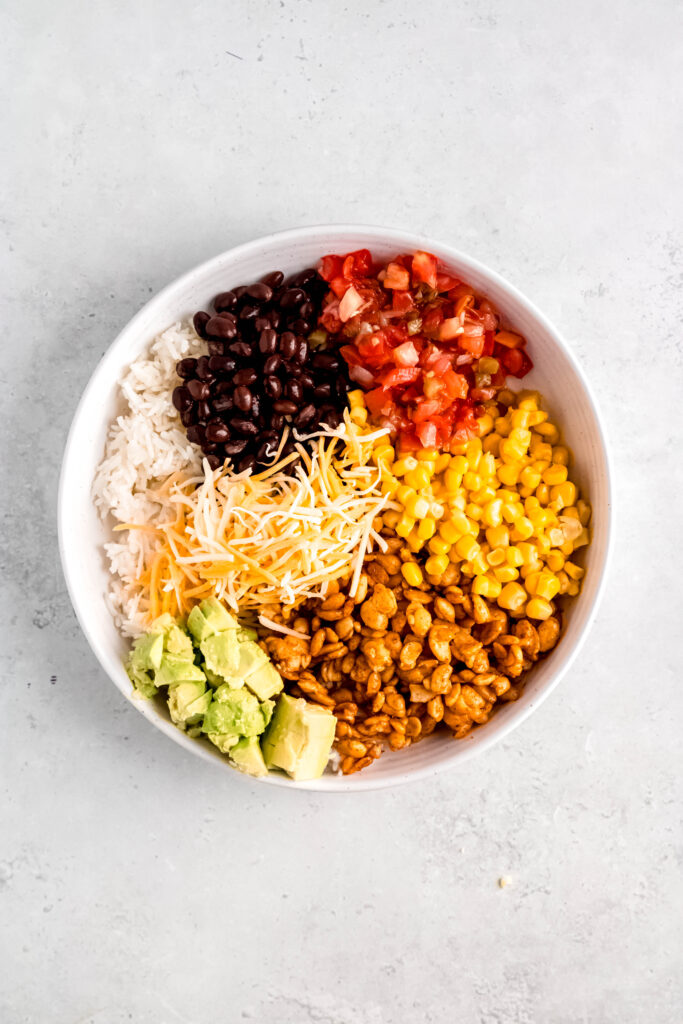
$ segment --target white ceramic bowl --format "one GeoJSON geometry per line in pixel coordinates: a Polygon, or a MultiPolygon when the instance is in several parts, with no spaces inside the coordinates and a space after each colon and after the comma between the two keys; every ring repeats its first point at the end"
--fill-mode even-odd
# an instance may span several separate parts
{"type": "MultiPolygon", "coordinates": [[[[97,463],[102,459],[107,428],[120,407],[117,384],[128,364],[169,324],[207,306],[214,295],[230,287],[249,282],[278,267],[288,274],[317,263],[323,254],[367,247],[380,259],[419,248],[431,251],[450,269],[490,298],[509,323],[526,336],[535,367],[523,385],[540,389],[574,456],[574,476],[593,508],[592,543],[584,552],[586,574],[580,597],[567,605],[565,632],[556,650],[532,670],[519,701],[502,706],[487,725],[456,743],[447,731],[400,753],[386,753],[374,766],[351,778],[327,774],[317,781],[297,784],[273,772],[263,782],[328,792],[370,789],[407,782],[453,767],[496,743],[535,710],[571,666],[594,618],[604,579],[610,544],[610,475],[605,438],[595,401],[570,349],[543,315],[516,289],[480,263],[445,245],[418,235],[391,229],[359,226],[321,226],[296,229],[265,237],[230,250],[190,271],[152,298],[121,332],[96,368],[76,411],[65,450],[59,493],[59,529],[62,563],[72,602],[83,630],[104,671],[130,701],[132,688],[121,663],[128,645],[117,633],[104,600],[108,577],[101,547],[108,535],[91,501],[91,486],[97,463]]],[[[190,739],[172,724],[163,704],[136,700],[133,705],[152,723],[182,747],[233,772],[227,761],[208,741],[190,739]]]]}

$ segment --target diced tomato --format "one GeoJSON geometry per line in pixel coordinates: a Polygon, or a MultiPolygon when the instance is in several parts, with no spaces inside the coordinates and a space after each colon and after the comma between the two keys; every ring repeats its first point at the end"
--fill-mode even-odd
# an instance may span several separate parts
{"type": "Polygon", "coordinates": [[[393,262],[388,265],[383,283],[384,288],[407,291],[410,287],[410,275],[407,269],[396,263],[393,262]]]}
{"type": "Polygon", "coordinates": [[[407,341],[398,345],[393,351],[393,357],[397,366],[410,367],[416,366],[419,361],[419,352],[413,341],[407,341]]]}
{"type": "Polygon", "coordinates": [[[443,383],[448,395],[451,400],[458,398],[463,399],[467,397],[468,386],[466,378],[461,374],[457,373],[450,368],[443,374],[443,383]]]}
{"type": "Polygon", "coordinates": [[[458,343],[459,347],[462,351],[470,353],[476,357],[480,357],[483,353],[485,341],[485,336],[483,330],[479,334],[473,333],[468,333],[467,328],[464,334],[460,336],[458,343]]]}
{"type": "Polygon", "coordinates": [[[427,311],[423,318],[423,333],[432,338],[438,338],[441,325],[444,319],[443,309],[440,307],[433,307],[427,311]]]}
{"type": "Polygon", "coordinates": [[[523,349],[517,348],[507,350],[503,355],[501,360],[510,374],[518,378],[522,378],[534,365],[523,349]]]}
{"type": "Polygon", "coordinates": [[[384,387],[378,387],[365,393],[365,399],[366,405],[371,414],[376,417],[380,415],[387,415],[392,405],[392,392],[384,387]]]}
{"type": "Polygon", "coordinates": [[[414,300],[412,294],[408,291],[402,291],[394,290],[392,298],[392,309],[397,312],[404,313],[411,311],[415,306],[414,300]]]}
{"type": "Polygon", "coordinates": [[[416,407],[413,411],[412,418],[414,422],[418,423],[431,418],[442,411],[442,407],[441,402],[435,399],[423,399],[416,407]]]}
{"type": "Polygon", "coordinates": [[[439,327],[438,334],[439,340],[444,341],[451,340],[457,337],[463,333],[463,328],[459,317],[454,317],[443,320],[439,327]]]}
{"type": "Polygon", "coordinates": [[[367,335],[357,342],[357,350],[363,362],[370,367],[379,367],[385,364],[390,359],[392,350],[387,338],[383,331],[377,331],[372,334],[367,335]]]}
{"type": "Polygon", "coordinates": [[[437,274],[436,290],[440,293],[448,292],[451,289],[455,287],[460,283],[458,278],[441,270],[437,274]]]}
{"type": "Polygon", "coordinates": [[[437,262],[436,257],[429,253],[422,251],[418,251],[413,255],[412,262],[412,275],[413,283],[426,283],[431,289],[436,289],[437,285],[437,262]]]}
{"type": "Polygon", "coordinates": [[[322,259],[319,271],[322,278],[329,283],[336,277],[342,276],[342,269],[344,261],[342,257],[337,255],[325,255],[322,259]]]}
{"type": "Polygon", "coordinates": [[[393,369],[385,371],[377,378],[384,388],[392,388],[401,385],[409,384],[418,379],[422,373],[420,369],[413,367],[398,367],[393,369]]]}
{"type": "Polygon", "coordinates": [[[437,429],[435,424],[426,420],[425,422],[421,422],[417,428],[417,434],[422,446],[426,448],[435,447],[437,442],[437,429]]]}
{"type": "Polygon", "coordinates": [[[367,307],[367,301],[352,284],[346,291],[341,299],[339,306],[339,317],[343,323],[351,319],[367,307]]]}

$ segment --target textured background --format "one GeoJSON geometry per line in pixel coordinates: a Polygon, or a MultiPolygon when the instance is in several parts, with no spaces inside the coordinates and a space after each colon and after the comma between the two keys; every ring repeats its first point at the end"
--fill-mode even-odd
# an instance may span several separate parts
{"type": "Polygon", "coordinates": [[[2,390],[3,616],[0,764],[0,1019],[3,1024],[201,1024],[392,1024],[474,1022],[497,1024],[679,1024],[683,1016],[681,977],[681,508],[683,245],[681,218],[683,8],[672,0],[612,4],[477,0],[154,2],[150,0],[10,0],[4,6],[2,78],[13,100],[5,113],[2,390]],[[499,270],[536,301],[570,340],[597,390],[613,445],[618,519],[614,563],[599,620],[570,677],[536,715],[495,751],[438,780],[397,790],[331,798],[260,788],[187,756],[137,715],[101,673],[78,628],[63,586],[56,547],[55,493],[65,434],[80,392],[108,343],[146,298],[175,276],[216,252],[275,229],[324,221],[376,222],[424,231],[464,249],[499,270]]]}

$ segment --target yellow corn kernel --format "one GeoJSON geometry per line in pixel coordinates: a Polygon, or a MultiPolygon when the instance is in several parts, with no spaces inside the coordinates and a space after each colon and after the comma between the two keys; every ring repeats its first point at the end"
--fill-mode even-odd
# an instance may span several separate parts
{"type": "Polygon", "coordinates": [[[396,481],[389,477],[382,477],[381,491],[383,495],[388,497],[393,498],[397,489],[397,485],[396,481]]]}
{"type": "Polygon", "coordinates": [[[520,481],[523,486],[528,488],[533,491],[541,482],[541,473],[539,472],[531,466],[527,466],[520,472],[520,481]]]}
{"type": "Polygon", "coordinates": [[[486,575],[477,575],[472,584],[472,592],[481,596],[492,599],[496,599],[499,595],[502,589],[502,584],[498,581],[486,575]]]}
{"type": "Polygon", "coordinates": [[[536,410],[529,413],[529,418],[528,427],[534,427],[543,422],[547,420],[548,416],[547,413],[541,410],[536,410]]]}
{"type": "Polygon", "coordinates": [[[429,540],[434,535],[436,528],[436,523],[433,517],[426,517],[420,521],[417,527],[417,531],[418,537],[423,540],[429,540]]]}
{"type": "Polygon", "coordinates": [[[481,520],[483,509],[477,502],[471,502],[466,505],[465,512],[470,519],[478,522],[481,520]]]}
{"type": "Polygon", "coordinates": [[[419,462],[434,462],[437,458],[439,453],[436,449],[430,448],[424,448],[419,450],[416,457],[419,462]]]}
{"type": "Polygon", "coordinates": [[[528,602],[525,611],[528,617],[541,620],[546,620],[553,614],[553,607],[550,602],[542,597],[532,597],[528,602]]]}
{"type": "Polygon", "coordinates": [[[570,561],[564,563],[564,570],[571,579],[576,580],[580,580],[585,575],[585,570],[581,567],[570,561]]]}
{"type": "Polygon", "coordinates": [[[416,529],[414,528],[405,540],[406,540],[406,544],[411,552],[415,554],[419,552],[424,547],[424,541],[420,538],[416,529]]]}
{"type": "Polygon", "coordinates": [[[404,483],[418,491],[428,488],[431,482],[431,475],[429,471],[428,463],[419,465],[415,470],[408,471],[404,477],[404,483]]]}
{"type": "MultiPolygon", "coordinates": [[[[512,405],[515,402],[516,396],[510,389],[504,388],[497,394],[497,402],[507,407],[512,405]]],[[[533,395],[537,393],[529,393],[533,395]]]]}
{"type": "Polygon", "coordinates": [[[567,559],[573,554],[574,550],[574,542],[570,539],[559,545],[561,551],[567,559]]]}
{"type": "Polygon", "coordinates": [[[385,526],[391,530],[395,530],[395,529],[401,518],[401,513],[394,510],[388,510],[382,514],[382,520],[385,526]]]}
{"type": "Polygon", "coordinates": [[[503,525],[495,527],[491,527],[486,530],[485,533],[487,541],[492,548],[503,547],[507,547],[509,543],[509,531],[507,527],[503,525]]]}
{"type": "MultiPolygon", "coordinates": [[[[523,428],[513,425],[513,428],[509,436],[509,440],[526,452],[531,442],[531,431],[525,428],[523,428]]],[[[514,413],[512,413],[510,418],[514,418],[514,413]]]]}
{"type": "Polygon", "coordinates": [[[591,515],[591,507],[589,503],[582,500],[577,501],[577,507],[580,521],[583,526],[587,526],[590,521],[591,515]]]}
{"type": "Polygon", "coordinates": [[[495,459],[493,455],[489,454],[484,454],[480,460],[477,472],[483,479],[487,480],[493,477],[495,473],[495,459]]]}
{"type": "Polygon", "coordinates": [[[388,466],[393,464],[395,456],[395,453],[393,447],[389,445],[383,445],[374,449],[373,454],[373,458],[377,463],[382,462],[388,466]]]}
{"type": "Polygon", "coordinates": [[[462,476],[469,469],[468,462],[464,455],[459,454],[451,456],[450,464],[450,468],[462,476]]]}
{"type": "Polygon", "coordinates": [[[564,483],[567,479],[568,473],[566,465],[556,464],[552,464],[542,473],[543,482],[550,486],[564,483]]]}
{"type": "Polygon", "coordinates": [[[461,485],[462,481],[462,474],[450,466],[444,473],[444,483],[446,488],[449,493],[453,493],[457,492],[461,485]]]}
{"type": "Polygon", "coordinates": [[[417,466],[417,460],[411,456],[407,456],[396,460],[392,467],[392,472],[397,476],[403,476],[408,472],[414,470],[417,466]]]}
{"type": "Polygon", "coordinates": [[[511,424],[513,428],[517,429],[517,428],[525,430],[528,428],[530,412],[523,409],[518,409],[511,412],[510,417],[511,424]]]}
{"type": "Polygon", "coordinates": [[[414,494],[406,503],[406,510],[416,519],[421,519],[427,516],[431,510],[429,501],[421,495],[414,494]]]}
{"type": "Polygon", "coordinates": [[[350,408],[365,408],[364,393],[361,389],[357,389],[346,393],[350,408]]]}
{"type": "Polygon", "coordinates": [[[506,550],[506,558],[507,564],[514,567],[518,567],[522,565],[524,560],[522,554],[516,546],[509,546],[506,550]]]}
{"type": "Polygon", "coordinates": [[[404,484],[401,484],[397,490],[396,495],[398,500],[406,507],[410,499],[417,496],[415,489],[404,484]]]}
{"type": "Polygon", "coordinates": [[[558,445],[553,448],[552,460],[554,464],[568,466],[569,460],[569,450],[564,446],[558,445]]]}
{"type": "Polygon", "coordinates": [[[525,574],[523,569],[522,574],[524,581],[524,585],[529,595],[535,595],[539,580],[541,576],[541,571],[527,571],[525,574]]]}
{"type": "Polygon", "coordinates": [[[525,498],[524,503],[525,512],[528,517],[530,510],[536,508],[540,507],[540,503],[534,494],[525,498]]]}
{"type": "Polygon", "coordinates": [[[574,550],[586,545],[589,544],[590,540],[588,532],[584,526],[578,538],[574,539],[574,550]]]}
{"type": "Polygon", "coordinates": [[[441,519],[445,514],[445,509],[444,505],[436,501],[432,501],[430,504],[430,508],[431,516],[435,519],[441,519]]]}
{"type": "Polygon", "coordinates": [[[438,529],[439,535],[448,545],[452,545],[456,543],[466,531],[457,528],[452,519],[441,522],[438,529]]]}
{"type": "Polygon", "coordinates": [[[577,596],[580,592],[580,587],[577,582],[571,581],[567,590],[567,594],[570,596],[577,596]]]}
{"type": "Polygon", "coordinates": [[[507,565],[503,565],[493,569],[494,576],[501,582],[505,583],[517,580],[520,574],[518,569],[512,566],[507,565]]]}
{"type": "Polygon", "coordinates": [[[452,546],[448,552],[448,557],[450,562],[454,563],[458,563],[462,561],[456,550],[455,546],[452,546]]]}
{"type": "Polygon", "coordinates": [[[515,520],[513,528],[510,535],[511,540],[515,543],[521,541],[525,541],[532,537],[534,533],[534,526],[530,519],[520,514],[515,520]]]}
{"type": "Polygon", "coordinates": [[[482,520],[486,527],[499,527],[502,522],[502,516],[503,504],[501,499],[495,499],[485,504],[482,514],[482,520]]]}
{"type": "Polygon", "coordinates": [[[547,600],[551,600],[559,593],[560,585],[558,578],[550,572],[544,571],[540,571],[535,590],[536,595],[547,600]]]}
{"type": "Polygon", "coordinates": [[[560,550],[553,548],[548,553],[546,557],[546,564],[551,571],[555,573],[559,572],[566,564],[565,559],[560,550]]]}
{"type": "Polygon", "coordinates": [[[513,524],[524,514],[521,506],[516,503],[505,503],[503,510],[503,519],[509,524],[513,524]]]}
{"type": "Polygon", "coordinates": [[[481,478],[476,472],[469,471],[464,474],[463,481],[463,486],[469,491],[475,491],[481,488],[482,484],[481,478]]]}
{"type": "Polygon", "coordinates": [[[500,435],[496,433],[491,433],[484,437],[483,444],[484,452],[491,455],[496,456],[499,454],[500,435]]]}
{"type": "Polygon", "coordinates": [[[489,565],[494,568],[506,564],[506,548],[494,548],[485,555],[486,559],[489,565]]]}
{"type": "Polygon", "coordinates": [[[537,548],[540,555],[545,556],[551,549],[552,545],[548,537],[543,534],[538,534],[535,539],[537,548]]]}
{"type": "Polygon", "coordinates": [[[535,493],[541,505],[547,505],[550,498],[550,494],[548,485],[542,482],[536,489],[535,493]]]}
{"type": "Polygon", "coordinates": [[[455,545],[456,550],[460,557],[466,560],[470,560],[476,556],[480,549],[479,545],[470,533],[459,539],[455,545]]]}
{"type": "Polygon", "coordinates": [[[498,604],[505,609],[511,611],[519,611],[525,604],[527,600],[527,595],[525,590],[520,584],[513,582],[508,582],[502,589],[497,599],[498,604]]]}
{"type": "Polygon", "coordinates": [[[524,564],[527,565],[532,565],[538,562],[538,549],[534,543],[520,542],[515,545],[522,555],[524,564]]]}
{"type": "Polygon", "coordinates": [[[406,539],[415,525],[415,519],[404,513],[395,528],[395,534],[406,539]]]}
{"type": "Polygon", "coordinates": [[[422,584],[423,580],[423,575],[421,567],[416,562],[404,562],[401,567],[401,571],[404,578],[410,587],[416,587],[422,584]]]}
{"type": "Polygon", "coordinates": [[[425,566],[428,575],[435,577],[440,577],[445,571],[449,564],[448,556],[442,554],[440,555],[433,555],[427,559],[425,566]]]}
{"type": "Polygon", "coordinates": [[[470,521],[463,511],[459,509],[452,509],[450,515],[450,521],[455,528],[459,535],[457,539],[462,535],[470,532],[470,521]]]}
{"type": "MultiPolygon", "coordinates": [[[[505,438],[500,442],[499,449],[499,454],[500,458],[504,463],[511,464],[517,463],[525,455],[526,451],[509,438],[505,438]]],[[[500,466],[497,471],[500,476],[500,466]]]]}
{"type": "Polygon", "coordinates": [[[539,392],[525,390],[519,394],[518,408],[528,411],[533,411],[538,409],[540,401],[540,396],[539,392]]]}
{"type": "Polygon", "coordinates": [[[557,427],[547,420],[546,422],[538,424],[534,429],[540,434],[551,444],[556,444],[559,440],[559,432],[557,427]]]}
{"type": "Polygon", "coordinates": [[[446,452],[438,454],[435,464],[434,470],[436,474],[441,474],[449,467],[451,459],[450,455],[446,452]]]}
{"type": "Polygon", "coordinates": [[[464,511],[467,501],[464,490],[460,490],[454,495],[448,498],[448,505],[452,512],[455,511],[464,511]]]}
{"type": "Polygon", "coordinates": [[[427,547],[431,554],[438,555],[447,554],[447,553],[452,545],[441,537],[439,536],[433,536],[427,543],[427,547]]]}
{"type": "Polygon", "coordinates": [[[553,450],[551,445],[542,441],[539,437],[534,437],[530,446],[530,454],[534,460],[542,461],[549,465],[552,460],[552,454],[553,450]]]}
{"type": "Polygon", "coordinates": [[[470,564],[475,575],[485,575],[488,571],[489,567],[483,552],[480,550],[475,557],[471,559],[470,564]]]}
{"type": "Polygon", "coordinates": [[[479,436],[483,437],[490,433],[493,429],[494,423],[493,417],[489,413],[485,413],[480,417],[478,419],[478,424],[479,436]]]}
{"type": "Polygon", "coordinates": [[[351,420],[358,425],[366,425],[368,418],[368,413],[366,407],[355,407],[351,409],[350,414],[351,420]]]}
{"type": "Polygon", "coordinates": [[[497,470],[497,475],[500,482],[507,486],[513,486],[517,484],[520,473],[520,467],[516,461],[500,465],[497,470]]]}
{"type": "Polygon", "coordinates": [[[494,422],[495,431],[503,438],[507,438],[511,428],[509,422],[506,417],[497,417],[494,422]]]}
{"type": "Polygon", "coordinates": [[[475,437],[470,439],[466,445],[465,454],[470,469],[476,470],[477,467],[482,454],[482,443],[480,438],[475,437]]]}
{"type": "Polygon", "coordinates": [[[572,582],[566,572],[563,570],[557,573],[557,577],[560,584],[560,594],[566,594],[568,590],[570,583],[572,582]]]}

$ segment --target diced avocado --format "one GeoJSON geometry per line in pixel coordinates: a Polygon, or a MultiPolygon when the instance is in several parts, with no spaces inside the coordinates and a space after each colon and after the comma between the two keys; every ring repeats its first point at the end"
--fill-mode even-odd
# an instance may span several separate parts
{"type": "Polygon", "coordinates": [[[162,658],[160,668],[156,673],[154,681],[157,686],[174,686],[183,682],[198,682],[205,683],[205,676],[203,671],[190,660],[174,654],[165,653],[162,658]]]}
{"type": "Polygon", "coordinates": [[[168,704],[172,720],[175,724],[183,726],[197,723],[205,714],[210,705],[212,693],[206,690],[203,682],[183,682],[169,689],[168,704]]]}
{"type": "Polygon", "coordinates": [[[200,642],[200,648],[209,669],[220,675],[234,686],[241,686],[245,679],[262,666],[268,663],[268,658],[258,645],[248,640],[241,643],[237,637],[237,631],[231,630],[212,635],[200,642]]]}
{"type": "Polygon", "coordinates": [[[194,651],[191,639],[183,629],[174,623],[165,633],[164,644],[165,651],[180,656],[189,660],[194,660],[194,651]]]}
{"type": "Polygon", "coordinates": [[[157,633],[165,633],[168,629],[176,624],[174,618],[168,613],[164,613],[155,619],[151,625],[150,632],[157,633]]]}
{"type": "Polygon", "coordinates": [[[148,699],[154,696],[159,692],[157,688],[148,672],[136,668],[129,662],[126,668],[127,673],[133,684],[135,694],[144,698],[148,699]]]}
{"type": "Polygon", "coordinates": [[[149,633],[136,639],[130,657],[130,664],[131,668],[142,672],[159,670],[164,644],[164,634],[160,633],[149,633]]]}
{"type": "Polygon", "coordinates": [[[246,686],[255,693],[258,698],[263,701],[274,696],[283,689],[283,682],[279,673],[271,663],[267,661],[246,677],[245,682],[246,686]]]}
{"type": "Polygon", "coordinates": [[[246,627],[240,627],[237,632],[238,639],[241,641],[256,641],[258,638],[258,634],[256,630],[246,627]]]}
{"type": "Polygon", "coordinates": [[[204,663],[204,671],[206,675],[208,683],[213,687],[217,687],[225,683],[225,679],[221,676],[213,671],[204,663]]]}
{"type": "Polygon", "coordinates": [[[324,772],[335,735],[336,719],[332,713],[307,702],[302,698],[294,698],[283,693],[279,699],[271,722],[261,742],[265,763],[268,768],[279,768],[285,771],[296,781],[318,778],[324,772]]]}
{"type": "Polygon", "coordinates": [[[211,732],[207,734],[209,739],[222,753],[226,754],[239,742],[240,736],[233,734],[223,734],[211,732]]]}
{"type": "Polygon", "coordinates": [[[234,689],[225,683],[214,691],[214,699],[205,715],[203,729],[205,733],[236,734],[240,736],[256,736],[263,732],[268,722],[270,711],[267,707],[262,709],[257,698],[245,688],[234,689]]]}
{"type": "Polygon", "coordinates": [[[210,598],[203,601],[200,605],[193,608],[188,618],[188,626],[194,637],[200,641],[214,634],[229,630],[236,630],[239,625],[236,619],[214,598],[210,598]]]}
{"type": "Polygon", "coordinates": [[[230,751],[230,758],[238,769],[243,772],[257,777],[266,775],[267,771],[257,736],[242,737],[237,744],[230,751]]]}

